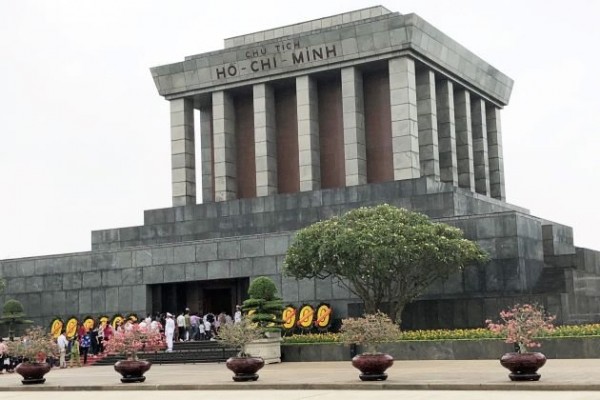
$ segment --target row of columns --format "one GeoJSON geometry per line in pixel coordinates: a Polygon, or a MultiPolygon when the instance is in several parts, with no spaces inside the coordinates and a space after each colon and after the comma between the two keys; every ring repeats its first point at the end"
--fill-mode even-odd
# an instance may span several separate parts
{"type": "MultiPolygon", "coordinates": [[[[505,194],[500,117],[498,108],[427,69],[416,70],[415,61],[407,56],[388,60],[393,166],[394,180],[411,179],[426,176],[505,201],[505,194]]],[[[201,110],[202,193],[204,202],[231,200],[237,198],[234,100],[228,91],[212,92],[212,110],[201,110]]],[[[346,186],[367,184],[367,159],[362,74],[355,66],[341,69],[342,98],[346,186]]],[[[173,206],[196,204],[196,184],[193,103],[189,98],[171,99],[172,174],[173,206]]],[[[301,192],[320,189],[319,125],[317,84],[313,77],[307,75],[296,78],[296,93],[299,161],[299,186],[301,192]]],[[[270,85],[262,83],[253,86],[254,125],[256,178],[256,195],[263,196],[277,193],[277,153],[274,91],[270,85]]]]}

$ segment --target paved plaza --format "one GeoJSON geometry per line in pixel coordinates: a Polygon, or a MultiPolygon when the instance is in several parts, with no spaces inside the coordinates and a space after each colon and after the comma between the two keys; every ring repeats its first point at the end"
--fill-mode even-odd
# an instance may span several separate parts
{"type": "MultiPolygon", "coordinates": [[[[55,369],[46,375],[47,381],[44,385],[30,387],[22,385],[18,373],[0,375],[0,396],[3,400],[10,398],[20,399],[25,397],[11,397],[15,391],[88,391],[168,391],[191,390],[204,392],[210,390],[233,392],[243,390],[245,395],[256,390],[274,390],[311,391],[315,395],[327,397],[328,391],[350,390],[359,395],[364,390],[414,391],[414,397],[420,391],[435,391],[440,394],[444,391],[518,391],[556,392],[565,399],[568,391],[586,393],[586,397],[572,397],[577,398],[600,398],[600,359],[552,359],[541,369],[542,379],[538,382],[510,382],[507,376],[508,372],[495,360],[450,361],[446,360],[410,361],[396,361],[388,372],[389,378],[384,382],[361,382],[358,378],[358,373],[349,362],[324,362],[286,363],[267,365],[260,372],[260,379],[256,382],[236,383],[231,380],[232,373],[222,364],[154,365],[147,374],[147,382],[134,384],[122,384],[112,366],[90,366],[72,369],[55,369]]],[[[270,398],[256,394],[262,399],[270,398]]]]}

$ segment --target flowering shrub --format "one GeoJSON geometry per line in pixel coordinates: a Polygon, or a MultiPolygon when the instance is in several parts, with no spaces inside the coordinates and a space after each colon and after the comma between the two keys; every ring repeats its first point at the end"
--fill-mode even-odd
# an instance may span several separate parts
{"type": "Polygon", "coordinates": [[[252,322],[248,317],[244,317],[239,323],[222,325],[219,329],[217,340],[223,345],[228,345],[240,349],[237,357],[247,357],[244,346],[251,342],[258,339],[265,338],[262,329],[257,324],[252,322]]]}
{"type": "Polygon", "coordinates": [[[21,356],[30,363],[41,362],[45,362],[48,357],[58,357],[59,353],[58,345],[55,342],[50,333],[48,333],[41,327],[37,326],[26,330],[21,340],[6,342],[8,354],[12,356],[21,356]]]}
{"type": "Polygon", "coordinates": [[[112,354],[118,353],[123,355],[128,359],[137,360],[137,356],[139,352],[153,352],[166,348],[165,338],[158,329],[153,329],[150,327],[144,327],[137,324],[130,324],[124,330],[116,331],[109,341],[105,344],[105,352],[112,354]]]}
{"type": "Polygon", "coordinates": [[[400,333],[399,327],[384,313],[379,311],[374,314],[366,314],[361,318],[350,318],[342,320],[342,326],[340,330],[340,337],[341,341],[348,344],[373,345],[377,343],[396,340],[400,333]]]}
{"type": "Polygon", "coordinates": [[[544,309],[540,306],[528,304],[521,305],[517,304],[511,310],[504,310],[500,312],[501,321],[497,324],[489,320],[485,320],[489,330],[502,335],[506,338],[505,342],[515,344],[515,349],[520,353],[526,353],[528,348],[541,347],[540,343],[533,339],[542,332],[550,332],[554,330],[553,322],[556,317],[546,315],[544,309]]]}

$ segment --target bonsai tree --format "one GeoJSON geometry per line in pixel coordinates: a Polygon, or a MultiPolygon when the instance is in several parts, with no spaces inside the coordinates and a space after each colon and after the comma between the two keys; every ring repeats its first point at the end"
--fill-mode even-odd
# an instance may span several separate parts
{"type": "Polygon", "coordinates": [[[340,329],[340,340],[346,344],[353,344],[372,348],[377,353],[377,343],[386,342],[397,340],[400,335],[400,328],[385,314],[379,311],[374,314],[366,314],[360,318],[352,318],[342,319],[342,325],[340,329]]]}
{"type": "Polygon", "coordinates": [[[490,320],[485,321],[489,330],[495,333],[505,336],[505,342],[513,344],[517,353],[526,353],[531,348],[541,347],[541,343],[534,338],[540,334],[552,332],[554,328],[553,322],[556,317],[552,315],[547,315],[543,307],[535,304],[517,304],[508,310],[502,310],[500,313],[500,320],[497,324],[490,320]]]}
{"type": "Polygon", "coordinates": [[[242,318],[240,322],[233,324],[227,324],[220,326],[218,333],[217,339],[219,343],[224,346],[230,346],[239,349],[238,357],[250,357],[250,355],[245,352],[245,346],[254,341],[263,338],[263,332],[257,324],[252,322],[248,316],[242,318]]]}
{"type": "Polygon", "coordinates": [[[434,223],[426,215],[383,204],[376,207],[355,209],[343,215],[313,224],[299,231],[287,252],[284,264],[284,274],[300,279],[309,278],[335,278],[364,302],[365,313],[374,314],[385,303],[389,304],[390,316],[398,325],[401,321],[401,315],[405,305],[417,298],[436,280],[446,278],[469,264],[487,261],[487,254],[475,243],[464,238],[461,230],[442,223],[434,223]]]}
{"type": "Polygon", "coordinates": [[[242,310],[247,313],[251,321],[259,326],[264,331],[279,332],[282,321],[279,317],[283,309],[283,302],[281,298],[277,297],[277,289],[273,281],[270,278],[262,276],[255,279],[250,285],[248,292],[249,298],[243,302],[242,310]]]}
{"type": "Polygon", "coordinates": [[[22,305],[19,301],[12,299],[6,301],[3,307],[2,315],[0,317],[0,324],[8,324],[8,333],[10,341],[13,341],[15,335],[14,326],[20,324],[31,324],[34,322],[25,318],[26,314],[22,305]]]}

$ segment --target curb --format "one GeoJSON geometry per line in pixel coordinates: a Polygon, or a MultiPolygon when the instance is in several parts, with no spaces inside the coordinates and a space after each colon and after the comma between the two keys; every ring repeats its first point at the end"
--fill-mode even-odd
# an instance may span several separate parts
{"type": "Polygon", "coordinates": [[[81,386],[65,386],[44,384],[37,386],[21,385],[23,386],[0,387],[0,392],[23,391],[119,391],[127,390],[138,391],[171,391],[242,390],[371,390],[408,390],[447,391],[490,391],[494,390],[511,391],[600,391],[600,384],[558,384],[534,382],[486,384],[438,384],[434,383],[426,384],[393,383],[377,382],[366,382],[346,384],[273,384],[251,383],[237,383],[233,382],[229,384],[177,385],[159,384],[155,385],[142,383],[138,384],[95,385],[81,386]]]}

